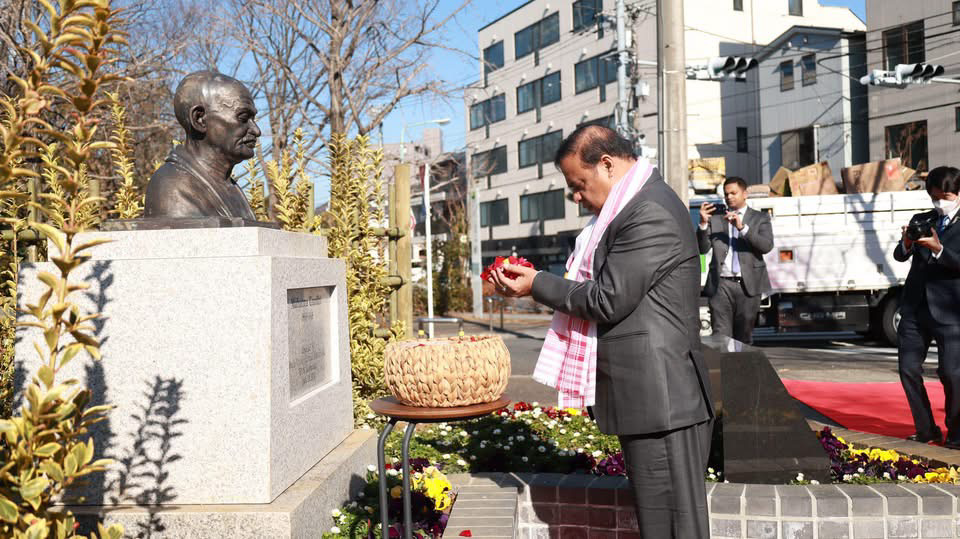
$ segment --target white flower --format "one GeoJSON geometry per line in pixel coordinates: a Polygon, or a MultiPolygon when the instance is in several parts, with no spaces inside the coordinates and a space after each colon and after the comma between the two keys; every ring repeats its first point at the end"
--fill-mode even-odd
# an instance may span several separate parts
{"type": "Polygon", "coordinates": [[[366,416],[367,419],[372,419],[376,417],[374,413],[368,413],[366,416]]]}
{"type": "Polygon", "coordinates": [[[479,431],[477,430],[475,430],[473,431],[472,432],[473,435],[478,435],[479,433],[479,431]]]}
{"type": "Polygon", "coordinates": [[[529,460],[527,456],[523,456],[521,460],[524,462],[528,462],[529,460]]]}
{"type": "Polygon", "coordinates": [[[708,477],[711,480],[716,480],[716,475],[714,473],[710,473],[708,477]]]}
{"type": "Polygon", "coordinates": [[[521,442],[525,441],[525,437],[522,435],[518,435],[516,438],[516,440],[521,442]]]}
{"type": "Polygon", "coordinates": [[[801,472],[797,474],[796,480],[799,481],[803,481],[804,479],[804,474],[801,472]]]}
{"type": "Polygon", "coordinates": [[[712,467],[708,467],[707,471],[709,472],[707,473],[714,474],[715,472],[715,471],[712,467]]]}
{"type": "Polygon", "coordinates": [[[588,439],[593,440],[595,438],[594,435],[590,434],[592,435],[588,435],[588,439]]]}
{"type": "Polygon", "coordinates": [[[363,491],[359,491],[357,495],[358,498],[363,498],[365,497],[365,493],[363,491]]]}
{"type": "Polygon", "coordinates": [[[447,436],[447,431],[443,430],[440,431],[441,436],[447,436]]]}
{"type": "Polygon", "coordinates": [[[444,459],[448,459],[452,456],[449,454],[443,454],[442,457],[444,459]]]}
{"type": "Polygon", "coordinates": [[[524,422],[528,425],[532,425],[533,421],[528,419],[524,422]]]}
{"type": "Polygon", "coordinates": [[[602,452],[598,450],[596,450],[592,452],[592,456],[595,458],[600,457],[602,454],[602,452]]]}
{"type": "Polygon", "coordinates": [[[541,444],[538,448],[538,451],[542,453],[545,453],[546,451],[546,447],[542,445],[541,444]]]}
{"type": "Polygon", "coordinates": [[[358,505],[356,501],[353,501],[348,504],[348,507],[352,509],[357,507],[358,505]]]}
{"type": "Polygon", "coordinates": [[[814,479],[810,481],[810,484],[814,485],[818,485],[820,484],[819,481],[814,479]]]}
{"type": "Polygon", "coordinates": [[[577,451],[577,453],[581,453],[580,454],[584,453],[584,448],[578,448],[577,451]]]}
{"type": "Polygon", "coordinates": [[[591,446],[592,445],[588,443],[584,445],[586,446],[584,447],[590,448],[591,446]]]}
{"type": "Polygon", "coordinates": [[[483,440],[480,444],[480,448],[482,449],[486,447],[486,442],[484,441],[483,440]]]}
{"type": "Polygon", "coordinates": [[[891,474],[890,476],[889,472],[884,472],[883,477],[888,480],[891,479],[891,474]]]}
{"type": "Polygon", "coordinates": [[[494,429],[493,433],[494,435],[498,435],[502,433],[501,429],[497,428],[498,429],[494,429]]]}
{"type": "Polygon", "coordinates": [[[330,533],[336,534],[340,534],[341,532],[340,528],[336,526],[332,526],[330,530],[330,533]]]}
{"type": "Polygon", "coordinates": [[[377,470],[377,467],[371,464],[370,463],[367,467],[367,470],[371,472],[373,472],[377,470]]]}
{"type": "Polygon", "coordinates": [[[448,425],[445,425],[444,427],[447,432],[452,431],[452,427],[448,425]]]}
{"type": "Polygon", "coordinates": [[[476,456],[474,455],[472,455],[469,457],[471,461],[475,461],[476,460],[476,456]]]}
{"type": "Polygon", "coordinates": [[[457,464],[461,466],[464,466],[468,463],[462,459],[458,459],[457,462],[457,464]]]}
{"type": "Polygon", "coordinates": [[[579,432],[575,432],[573,435],[573,437],[580,437],[581,435],[581,433],[579,432]]]}
{"type": "Polygon", "coordinates": [[[337,509],[333,509],[331,512],[332,517],[336,518],[341,516],[341,512],[337,509]]]}
{"type": "Polygon", "coordinates": [[[844,474],[842,479],[844,480],[842,481],[850,481],[852,478],[853,477],[849,474],[844,474]]]}
{"type": "Polygon", "coordinates": [[[559,431],[560,434],[566,434],[567,432],[567,430],[563,428],[562,427],[559,431]]]}
{"type": "Polygon", "coordinates": [[[860,467],[858,469],[859,474],[860,473],[864,473],[864,468],[860,467]]]}
{"type": "Polygon", "coordinates": [[[538,441],[540,440],[539,436],[535,435],[531,435],[532,442],[533,441],[538,441]]]}
{"type": "Polygon", "coordinates": [[[539,409],[539,403],[536,401],[535,401],[530,404],[536,409],[539,409]]]}
{"type": "Polygon", "coordinates": [[[514,440],[514,436],[509,436],[508,439],[508,441],[512,441],[514,440]]]}
{"type": "Polygon", "coordinates": [[[461,431],[460,434],[460,436],[465,437],[469,436],[467,435],[469,434],[465,431],[461,431]]]}
{"type": "Polygon", "coordinates": [[[391,468],[386,471],[387,475],[392,476],[390,477],[395,477],[400,473],[395,469],[391,468]]]}

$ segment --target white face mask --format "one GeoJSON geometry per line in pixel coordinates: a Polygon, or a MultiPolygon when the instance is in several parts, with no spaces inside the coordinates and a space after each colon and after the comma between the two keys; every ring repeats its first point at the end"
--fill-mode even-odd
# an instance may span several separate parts
{"type": "Polygon", "coordinates": [[[945,215],[951,212],[957,205],[958,199],[952,200],[945,200],[942,199],[933,201],[933,204],[935,208],[941,215],[945,215]]]}

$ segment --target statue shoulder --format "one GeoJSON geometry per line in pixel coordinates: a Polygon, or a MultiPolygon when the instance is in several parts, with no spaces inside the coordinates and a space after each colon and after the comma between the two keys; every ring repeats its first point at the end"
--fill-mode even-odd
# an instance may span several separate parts
{"type": "Polygon", "coordinates": [[[145,217],[190,217],[195,216],[195,197],[190,194],[196,179],[186,171],[168,162],[164,164],[152,174],[146,188],[144,206],[145,204],[145,217]]]}

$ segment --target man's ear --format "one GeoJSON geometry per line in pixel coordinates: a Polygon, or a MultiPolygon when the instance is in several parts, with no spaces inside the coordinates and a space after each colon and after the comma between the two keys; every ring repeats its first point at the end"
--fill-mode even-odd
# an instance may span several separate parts
{"type": "Polygon", "coordinates": [[[190,125],[193,131],[199,133],[206,133],[205,108],[201,105],[196,105],[189,110],[189,117],[190,125]]]}

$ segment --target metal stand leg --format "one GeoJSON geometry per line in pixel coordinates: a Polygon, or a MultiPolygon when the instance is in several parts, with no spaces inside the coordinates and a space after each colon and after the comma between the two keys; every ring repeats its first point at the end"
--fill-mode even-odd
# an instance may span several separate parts
{"type": "Polygon", "coordinates": [[[412,539],[412,514],[410,484],[409,447],[410,440],[415,428],[415,423],[412,422],[407,424],[403,439],[402,450],[402,456],[403,476],[402,480],[403,502],[404,539],[412,539]]]}
{"type": "MultiPolygon", "coordinates": [[[[378,467],[379,495],[381,519],[381,537],[384,539],[389,539],[388,501],[387,492],[385,448],[386,439],[397,423],[396,419],[390,418],[380,435],[378,441],[378,467]]],[[[404,460],[406,458],[404,453],[404,460]]]]}

